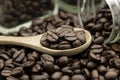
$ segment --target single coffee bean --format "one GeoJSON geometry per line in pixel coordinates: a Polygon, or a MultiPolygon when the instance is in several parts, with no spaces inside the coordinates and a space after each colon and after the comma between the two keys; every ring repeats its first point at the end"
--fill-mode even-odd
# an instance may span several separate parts
{"type": "Polygon", "coordinates": [[[99,76],[99,80],[105,80],[104,76],[100,75],[99,76]]]}
{"type": "Polygon", "coordinates": [[[48,41],[52,42],[56,42],[58,40],[58,36],[54,33],[52,31],[48,31],[47,34],[48,34],[47,39],[48,41]]]}
{"type": "Polygon", "coordinates": [[[114,65],[118,68],[120,69],[120,59],[115,59],[114,61],[114,65]]]}
{"type": "Polygon", "coordinates": [[[39,72],[41,70],[41,66],[38,64],[37,64],[33,66],[31,71],[34,72],[39,72]]]}
{"type": "Polygon", "coordinates": [[[103,47],[100,45],[93,45],[92,44],[91,49],[94,53],[101,53],[103,51],[103,47]]]}
{"type": "Polygon", "coordinates": [[[51,44],[50,47],[52,49],[57,49],[58,48],[58,44],[51,44]]]}
{"type": "Polygon", "coordinates": [[[8,76],[7,78],[6,76],[6,80],[20,80],[12,76],[8,76]]]}
{"type": "Polygon", "coordinates": [[[56,33],[57,33],[59,37],[63,37],[69,32],[73,31],[73,28],[71,26],[61,25],[63,26],[56,29],[56,33]]]}
{"type": "Polygon", "coordinates": [[[70,49],[71,47],[70,43],[67,41],[63,41],[59,43],[58,49],[62,50],[66,49],[70,49]]]}
{"type": "Polygon", "coordinates": [[[110,80],[115,80],[116,79],[118,75],[117,72],[113,71],[108,71],[105,75],[105,79],[110,80]]]}
{"type": "Polygon", "coordinates": [[[31,30],[27,28],[24,27],[20,29],[20,35],[25,36],[23,37],[32,36],[32,30],[31,30]]]}
{"type": "Polygon", "coordinates": [[[86,80],[84,76],[82,75],[78,75],[80,74],[76,75],[73,75],[71,79],[72,80],[86,80]]]}
{"type": "Polygon", "coordinates": [[[103,65],[99,65],[97,68],[98,72],[102,74],[105,74],[107,72],[107,68],[103,65]]]}
{"type": "Polygon", "coordinates": [[[113,44],[112,45],[112,49],[116,51],[120,52],[120,44],[119,43],[115,43],[113,44]]]}
{"type": "Polygon", "coordinates": [[[68,57],[67,56],[63,56],[59,58],[57,62],[59,66],[63,66],[62,67],[66,66],[69,62],[68,57]]]}
{"type": "Polygon", "coordinates": [[[31,79],[34,80],[48,80],[48,78],[44,75],[31,75],[31,79]]]}
{"type": "Polygon", "coordinates": [[[66,75],[62,76],[60,80],[70,80],[70,77],[66,75]]]}
{"type": "Polygon", "coordinates": [[[7,64],[12,64],[13,60],[14,59],[10,59],[6,60],[4,64],[6,65],[7,64]]]}
{"type": "Polygon", "coordinates": [[[91,73],[91,76],[93,80],[98,80],[99,78],[99,74],[97,70],[93,70],[91,73]]]}
{"type": "Polygon", "coordinates": [[[17,52],[13,55],[13,59],[17,62],[18,62],[22,61],[25,55],[24,50],[21,50],[17,52]]]}
{"type": "Polygon", "coordinates": [[[46,72],[51,74],[52,73],[55,71],[54,66],[54,64],[48,61],[43,63],[43,67],[46,72]]]}
{"type": "Polygon", "coordinates": [[[102,55],[107,59],[108,59],[112,58],[116,56],[116,53],[114,51],[110,50],[107,50],[103,51],[102,55]]]}
{"type": "Polygon", "coordinates": [[[78,74],[82,73],[82,71],[78,69],[74,70],[75,75],[76,74],[78,74]]]}
{"type": "Polygon", "coordinates": [[[4,60],[0,59],[0,71],[4,66],[4,60]]]}
{"type": "Polygon", "coordinates": [[[25,74],[23,74],[20,78],[20,80],[30,80],[29,76],[25,74]]]}
{"type": "Polygon", "coordinates": [[[23,71],[23,68],[22,67],[18,67],[16,68],[12,71],[11,75],[15,76],[19,76],[22,75],[23,71]]]}
{"type": "Polygon", "coordinates": [[[2,70],[1,73],[2,76],[10,76],[12,73],[12,71],[10,70],[2,70]]]}
{"type": "Polygon", "coordinates": [[[82,70],[83,73],[86,78],[90,78],[91,74],[90,75],[90,71],[86,68],[82,70]]]}
{"type": "Polygon", "coordinates": [[[42,37],[40,41],[43,46],[48,47],[49,45],[48,41],[47,40],[47,36],[48,36],[46,32],[42,37]]]}
{"type": "Polygon", "coordinates": [[[54,58],[50,55],[46,54],[42,54],[44,55],[40,55],[42,56],[40,57],[43,62],[49,61],[50,62],[54,63],[54,58]]]}
{"type": "Polygon", "coordinates": [[[93,62],[88,62],[87,67],[89,69],[95,69],[97,66],[97,64],[93,62]]]}
{"type": "Polygon", "coordinates": [[[77,37],[80,41],[83,45],[86,41],[85,32],[83,31],[77,31],[76,33],[77,37]]]}
{"type": "Polygon", "coordinates": [[[73,71],[69,68],[71,67],[64,67],[63,69],[62,67],[62,72],[66,75],[72,76],[73,75],[73,71]]]}
{"type": "Polygon", "coordinates": [[[65,35],[65,39],[69,41],[75,41],[77,38],[76,34],[74,33],[76,32],[70,31],[66,34],[65,35]]]}
{"type": "Polygon", "coordinates": [[[25,68],[28,68],[33,66],[35,63],[35,61],[28,61],[24,63],[21,65],[25,68]]]}
{"type": "Polygon", "coordinates": [[[3,53],[2,54],[1,52],[0,57],[6,60],[10,59],[9,58],[9,56],[3,53]]]}
{"type": "Polygon", "coordinates": [[[89,55],[91,60],[95,61],[100,62],[101,58],[102,57],[96,54],[92,51],[91,50],[89,55]]]}
{"type": "Polygon", "coordinates": [[[95,45],[96,44],[103,44],[104,40],[105,39],[101,36],[97,38],[94,40],[95,45]]]}
{"type": "Polygon", "coordinates": [[[82,45],[83,44],[79,41],[81,40],[75,40],[73,43],[73,47],[78,47],[82,45]]]}
{"type": "Polygon", "coordinates": [[[81,68],[80,67],[80,63],[81,62],[77,61],[73,63],[71,67],[73,71],[74,70],[81,68]]]}
{"type": "Polygon", "coordinates": [[[58,80],[62,77],[62,73],[60,72],[56,72],[51,75],[52,80],[58,80]]]}
{"type": "Polygon", "coordinates": [[[103,27],[103,24],[97,24],[90,29],[93,31],[102,31],[103,27]]]}
{"type": "Polygon", "coordinates": [[[98,21],[101,23],[106,23],[108,20],[106,18],[102,18],[98,21]]]}

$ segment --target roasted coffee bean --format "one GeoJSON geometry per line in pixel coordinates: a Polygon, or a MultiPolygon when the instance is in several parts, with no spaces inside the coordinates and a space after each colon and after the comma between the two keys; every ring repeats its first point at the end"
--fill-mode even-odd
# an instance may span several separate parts
{"type": "Polygon", "coordinates": [[[8,76],[7,78],[6,76],[6,80],[20,80],[18,79],[17,78],[12,76],[8,76]]]}
{"type": "Polygon", "coordinates": [[[4,62],[1,58],[0,61],[0,71],[4,66],[4,62]]]}
{"type": "Polygon", "coordinates": [[[49,13],[47,12],[53,8],[52,3],[52,1],[31,1],[33,0],[26,1],[22,2],[24,1],[16,1],[18,2],[10,0],[9,1],[3,2],[2,2],[4,5],[4,9],[5,7],[4,12],[4,22],[3,24],[1,20],[2,25],[7,26],[5,27],[10,28],[20,24],[26,21],[30,20],[39,16],[41,16],[47,13],[49,13]],[[48,5],[43,5],[46,4],[48,5]],[[17,6],[18,5],[20,6],[17,6]],[[37,13],[34,13],[35,12],[37,13]]]}
{"type": "Polygon", "coordinates": [[[56,72],[51,75],[52,80],[58,80],[62,77],[62,73],[60,72],[56,72]]]}
{"type": "Polygon", "coordinates": [[[99,78],[99,74],[97,70],[93,70],[91,73],[92,80],[98,80],[99,78]]]}
{"type": "Polygon", "coordinates": [[[91,49],[94,53],[101,53],[103,51],[103,47],[100,45],[93,45],[92,44],[91,49]]]}
{"type": "Polygon", "coordinates": [[[71,67],[73,71],[74,70],[81,68],[80,67],[80,63],[81,62],[77,61],[73,63],[71,67]]]}
{"type": "Polygon", "coordinates": [[[114,61],[114,65],[118,68],[120,68],[120,59],[117,59],[117,57],[114,61]]]}
{"type": "Polygon", "coordinates": [[[111,58],[116,57],[116,53],[114,51],[110,50],[106,50],[104,51],[103,51],[102,55],[105,56],[106,59],[110,59],[111,58]]]}
{"type": "Polygon", "coordinates": [[[31,79],[34,80],[48,80],[48,78],[44,75],[31,75],[31,79]]]}
{"type": "Polygon", "coordinates": [[[120,44],[119,43],[115,43],[113,44],[112,45],[112,49],[116,51],[120,52],[120,44]]]}
{"type": "Polygon", "coordinates": [[[67,75],[72,76],[73,75],[73,71],[69,68],[71,67],[64,67],[61,69],[64,74],[67,75]]]}
{"type": "Polygon", "coordinates": [[[87,67],[89,69],[95,69],[97,66],[97,64],[93,62],[88,62],[87,67]]]}
{"type": "Polygon", "coordinates": [[[3,53],[2,54],[1,52],[0,57],[6,60],[10,59],[9,58],[9,56],[3,53]]]}
{"type": "Polygon", "coordinates": [[[40,43],[41,41],[41,44],[47,47],[48,45],[49,47],[49,44],[47,40],[47,36],[48,36],[46,32],[42,37],[40,43]]]}
{"type": "Polygon", "coordinates": [[[11,70],[7,70],[7,68],[5,71],[5,69],[1,71],[1,75],[4,76],[9,76],[13,73],[12,72],[11,70]]]}
{"type": "Polygon", "coordinates": [[[19,76],[22,75],[23,71],[23,68],[21,67],[16,67],[18,68],[14,68],[11,74],[11,75],[15,76],[19,76]]]}
{"type": "Polygon", "coordinates": [[[29,76],[25,74],[23,74],[20,78],[20,80],[30,80],[29,76]]]}
{"type": "Polygon", "coordinates": [[[60,69],[60,67],[58,65],[54,65],[54,67],[55,71],[59,71],[60,69]]]}
{"type": "Polygon", "coordinates": [[[80,41],[83,45],[86,41],[85,32],[83,31],[77,31],[76,33],[77,37],[80,41]]]}
{"type": "Polygon", "coordinates": [[[52,49],[57,49],[59,44],[51,44],[50,47],[52,49]]]}
{"type": "Polygon", "coordinates": [[[5,61],[5,65],[8,64],[12,64],[13,60],[14,59],[9,59],[5,61]]]}
{"type": "Polygon", "coordinates": [[[42,56],[40,57],[43,62],[47,62],[48,61],[54,63],[54,58],[50,55],[46,54],[42,54],[44,55],[40,55],[42,56]]]}
{"type": "Polygon", "coordinates": [[[83,44],[79,41],[81,40],[75,40],[73,43],[73,47],[78,47],[82,45],[83,44]]]}
{"type": "Polygon", "coordinates": [[[72,31],[69,31],[69,32],[65,34],[65,39],[69,41],[75,41],[77,38],[76,34],[72,31]]]}
{"type": "Polygon", "coordinates": [[[34,72],[39,72],[41,70],[41,66],[38,64],[37,64],[33,66],[31,71],[34,72]]]}
{"type": "Polygon", "coordinates": [[[70,49],[71,47],[70,43],[67,41],[63,41],[59,43],[58,49],[62,50],[66,49],[70,49]]]}
{"type": "Polygon", "coordinates": [[[83,73],[86,78],[90,78],[91,74],[90,75],[90,71],[86,68],[82,70],[83,73]]]}
{"type": "Polygon", "coordinates": [[[96,44],[103,44],[104,40],[105,39],[101,36],[97,38],[94,40],[95,45],[96,44]]]}
{"type": "Polygon", "coordinates": [[[51,74],[52,73],[55,71],[54,66],[54,64],[48,61],[43,63],[43,67],[45,71],[51,74]]]}
{"type": "Polygon", "coordinates": [[[99,73],[104,74],[107,72],[107,68],[103,65],[101,65],[97,67],[97,69],[99,73]]]}
{"type": "Polygon", "coordinates": [[[71,79],[72,80],[86,80],[84,76],[82,75],[73,75],[71,79]]]}
{"type": "Polygon", "coordinates": [[[41,41],[40,41],[43,46],[53,49],[57,49],[62,50],[69,49],[80,46],[86,42],[85,34],[84,31],[79,31],[75,32],[74,30],[75,29],[70,26],[64,25],[60,26],[62,27],[56,28],[55,32],[54,30],[47,31],[47,33],[45,33],[42,37],[41,41]]]}
{"type": "Polygon", "coordinates": [[[25,68],[28,68],[33,66],[35,63],[34,61],[28,61],[24,63],[21,65],[25,68]]]}
{"type": "Polygon", "coordinates": [[[59,37],[63,37],[69,32],[73,31],[73,28],[71,26],[63,25],[61,25],[63,26],[56,29],[56,33],[57,33],[59,37]]]}
{"type": "Polygon", "coordinates": [[[110,80],[115,80],[116,79],[118,75],[117,72],[113,71],[108,71],[105,75],[105,79],[110,80]]]}
{"type": "Polygon", "coordinates": [[[91,60],[99,62],[101,60],[101,56],[98,54],[96,54],[92,51],[91,50],[89,55],[91,60]]]}
{"type": "Polygon", "coordinates": [[[103,27],[103,24],[98,24],[94,26],[90,29],[93,31],[102,31],[103,27]]]}
{"type": "Polygon", "coordinates": [[[66,75],[62,76],[60,80],[70,80],[70,77],[66,75]]]}
{"type": "Polygon", "coordinates": [[[78,74],[82,73],[82,71],[78,69],[74,70],[75,75],[76,74],[78,74]]]}
{"type": "Polygon", "coordinates": [[[59,58],[57,62],[59,66],[63,66],[62,67],[66,66],[69,62],[68,57],[67,56],[63,56],[59,58]]]}
{"type": "Polygon", "coordinates": [[[50,31],[49,32],[48,30],[47,35],[48,33],[47,40],[51,42],[56,42],[58,40],[58,36],[54,33],[50,31]]]}
{"type": "Polygon", "coordinates": [[[18,62],[22,61],[25,55],[24,50],[19,50],[21,51],[16,52],[13,56],[14,61],[18,62]]]}
{"type": "Polygon", "coordinates": [[[36,60],[34,56],[30,53],[28,54],[27,55],[27,60],[31,61],[35,61],[36,60]]]}
{"type": "Polygon", "coordinates": [[[32,36],[32,30],[28,29],[24,27],[22,29],[21,27],[20,34],[21,35],[25,37],[30,36],[32,36]]]}
{"type": "Polygon", "coordinates": [[[100,18],[99,21],[101,23],[106,23],[108,20],[105,18],[100,18]]]}

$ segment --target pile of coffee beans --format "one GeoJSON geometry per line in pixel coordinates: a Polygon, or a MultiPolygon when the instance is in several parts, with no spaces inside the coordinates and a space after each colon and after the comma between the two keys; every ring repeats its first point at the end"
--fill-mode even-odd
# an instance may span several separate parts
{"type": "Polygon", "coordinates": [[[41,36],[41,41],[40,42],[43,46],[53,49],[62,50],[74,48],[81,46],[84,44],[85,44],[86,41],[85,32],[81,30],[82,31],[74,31],[74,28],[70,26],[66,25],[61,25],[61,27],[57,28],[55,31],[51,30],[52,31],[47,31],[47,33],[43,34],[42,38],[41,36]]]}
{"type": "Polygon", "coordinates": [[[37,17],[39,17],[48,13],[49,10],[53,10],[53,5],[54,5],[52,1],[53,0],[3,0],[1,4],[3,6],[2,10],[3,12],[3,16],[2,14],[3,19],[0,23],[4,26],[8,28],[10,28],[25,22],[33,19],[37,17]]]}
{"type": "MultiPolygon", "coordinates": [[[[74,56],[69,57],[67,56],[58,56],[60,57],[53,56],[46,54],[41,53],[34,50],[23,47],[15,46],[10,45],[10,46],[1,45],[0,48],[0,79],[3,80],[120,80],[120,43],[116,43],[107,45],[103,43],[106,38],[110,35],[112,27],[112,17],[109,9],[106,6],[100,10],[94,17],[90,16],[90,18],[85,20],[84,21],[85,29],[89,30],[91,32],[92,36],[92,43],[88,49],[87,49],[83,52],[74,56]]],[[[77,15],[72,14],[61,11],[59,11],[59,15],[40,20],[41,19],[33,21],[31,28],[22,28],[17,34],[17,32],[6,35],[17,36],[23,36],[21,37],[28,36],[32,36],[40,34],[48,31],[49,30],[53,30],[57,28],[61,27],[61,25],[66,25],[74,27],[80,27],[78,23],[78,19],[77,15]]]]}

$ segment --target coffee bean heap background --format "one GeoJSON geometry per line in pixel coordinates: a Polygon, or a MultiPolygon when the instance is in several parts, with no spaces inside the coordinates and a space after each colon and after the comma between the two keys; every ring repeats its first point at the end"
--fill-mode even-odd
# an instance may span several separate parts
{"type": "Polygon", "coordinates": [[[85,44],[86,40],[85,33],[84,31],[74,31],[74,28],[72,26],[64,25],[60,25],[62,26],[54,30],[48,31],[46,31],[48,32],[44,34],[41,38],[40,43],[44,46],[48,48],[60,50],[62,50],[74,48],[81,46],[84,44],[85,44]]]}
{"type": "Polygon", "coordinates": [[[0,1],[2,2],[1,5],[3,5],[2,12],[3,10],[3,19],[0,23],[4,26],[8,28],[10,28],[18,25],[25,22],[41,16],[47,14],[49,10],[53,10],[53,5],[52,0],[2,0],[4,1],[0,1]]]}
{"type": "MultiPolygon", "coordinates": [[[[85,51],[77,55],[69,57],[65,56],[56,57],[41,53],[24,47],[12,46],[0,46],[0,72],[2,80],[11,80],[9,79],[16,80],[65,80],[119,80],[120,78],[120,45],[119,43],[115,43],[110,45],[107,45],[103,44],[104,40],[110,35],[112,26],[112,19],[111,14],[109,9],[106,6],[100,10],[96,15],[96,17],[90,17],[89,19],[85,20],[84,19],[85,28],[91,32],[93,38],[92,43],[89,48],[85,51]]],[[[78,20],[77,16],[76,15],[60,11],[58,16],[49,17],[49,18],[42,20],[37,20],[33,21],[33,25],[29,28],[22,28],[19,32],[8,34],[6,35],[19,36],[31,36],[40,34],[52,29],[52,30],[57,28],[61,26],[62,25],[67,25],[75,27],[79,27],[78,20]]]]}

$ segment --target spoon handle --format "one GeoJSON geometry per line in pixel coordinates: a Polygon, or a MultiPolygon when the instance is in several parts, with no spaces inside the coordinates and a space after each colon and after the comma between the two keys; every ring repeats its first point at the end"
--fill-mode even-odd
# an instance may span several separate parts
{"type": "Polygon", "coordinates": [[[40,42],[40,39],[41,35],[37,35],[39,36],[25,37],[19,37],[5,36],[0,36],[0,45],[15,45],[27,47],[31,48],[36,49],[36,46],[39,46],[40,42]]]}

